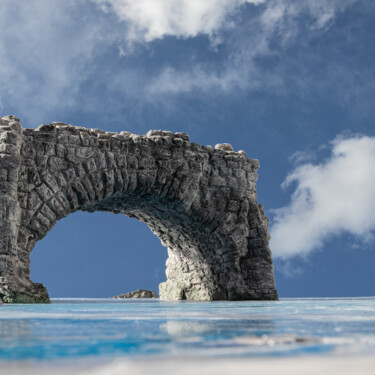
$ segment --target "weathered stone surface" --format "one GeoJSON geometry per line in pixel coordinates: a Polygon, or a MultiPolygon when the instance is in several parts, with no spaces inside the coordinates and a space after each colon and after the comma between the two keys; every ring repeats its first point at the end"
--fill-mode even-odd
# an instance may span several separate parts
{"type": "Polygon", "coordinates": [[[120,296],[110,297],[116,299],[120,299],[125,298],[123,299],[132,298],[136,298],[134,299],[141,298],[158,298],[158,296],[156,292],[149,290],[138,289],[138,290],[123,294],[119,295],[120,296]]]}
{"type": "Polygon", "coordinates": [[[0,118],[0,298],[5,302],[45,302],[49,300],[47,291],[42,284],[35,284],[30,279],[29,256],[37,241],[41,240],[60,219],[75,211],[105,211],[124,214],[146,223],[168,250],[167,281],[160,285],[160,298],[165,299],[185,299],[200,300],[277,299],[269,241],[268,224],[261,205],[257,203],[256,186],[258,161],[247,158],[244,152],[235,153],[229,144],[221,144],[214,148],[191,143],[187,134],[156,130],[148,132],[146,136],[132,134],[124,131],[119,134],[58,123],[42,125],[36,129],[23,129],[18,119],[12,116],[0,118]]]}
{"type": "Polygon", "coordinates": [[[232,146],[231,145],[227,143],[222,143],[224,144],[217,144],[215,145],[215,149],[219,150],[228,151],[234,151],[232,146]]]}

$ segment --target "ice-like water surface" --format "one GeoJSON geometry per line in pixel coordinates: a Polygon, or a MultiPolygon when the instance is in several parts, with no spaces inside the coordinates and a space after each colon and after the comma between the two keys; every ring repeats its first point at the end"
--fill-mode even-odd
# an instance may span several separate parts
{"type": "Polygon", "coordinates": [[[354,355],[358,354],[375,355],[375,298],[356,299],[286,299],[276,302],[167,302],[155,300],[54,299],[50,305],[0,305],[0,359],[39,359],[43,360],[97,356],[154,357],[218,357],[223,358],[265,356],[294,356],[304,354],[333,354],[354,355]]]}

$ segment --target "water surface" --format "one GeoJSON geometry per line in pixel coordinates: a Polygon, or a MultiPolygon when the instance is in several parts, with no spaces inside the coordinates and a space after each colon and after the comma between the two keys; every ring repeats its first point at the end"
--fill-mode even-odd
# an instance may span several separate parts
{"type": "Polygon", "coordinates": [[[141,357],[154,358],[217,358],[292,357],[304,355],[375,355],[375,298],[357,298],[353,299],[285,299],[275,302],[192,302],[188,301],[170,302],[155,300],[62,299],[53,299],[51,304],[25,305],[20,304],[0,306],[0,359],[21,361],[27,359],[47,361],[57,359],[94,357],[133,358],[141,357]]]}

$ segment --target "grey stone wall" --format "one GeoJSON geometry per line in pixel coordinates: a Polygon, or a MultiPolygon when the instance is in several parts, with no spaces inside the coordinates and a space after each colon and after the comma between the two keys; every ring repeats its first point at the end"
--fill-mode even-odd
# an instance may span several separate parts
{"type": "Polygon", "coordinates": [[[48,293],[42,284],[35,284],[30,279],[29,256],[37,241],[41,240],[60,219],[75,211],[107,211],[136,218],[146,224],[168,249],[167,281],[160,285],[160,298],[165,299],[183,299],[200,300],[277,299],[269,241],[268,224],[261,205],[257,204],[256,187],[258,161],[247,158],[243,151],[234,153],[230,145],[202,146],[190,142],[187,134],[162,131],[150,131],[144,136],[123,132],[119,134],[58,123],[43,125],[36,129],[23,129],[16,117],[8,116],[0,120],[0,296],[4,302],[45,302],[49,300],[48,293]]]}

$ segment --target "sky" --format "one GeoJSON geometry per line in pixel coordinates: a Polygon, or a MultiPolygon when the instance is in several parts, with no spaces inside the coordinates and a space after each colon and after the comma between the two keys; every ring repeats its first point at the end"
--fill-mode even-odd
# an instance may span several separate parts
{"type": "MultiPolygon", "coordinates": [[[[245,150],[248,156],[259,160],[258,198],[270,220],[271,248],[274,259],[277,288],[281,297],[334,297],[375,295],[375,138],[375,42],[375,3],[367,0],[91,0],[0,0],[0,116],[13,114],[20,118],[24,127],[31,128],[56,121],[117,132],[125,130],[144,135],[150,128],[187,132],[193,142],[204,144],[229,143],[237,150],[245,150]]],[[[120,215],[77,212],[60,221],[35,248],[31,257],[32,280],[46,285],[52,297],[107,297],[140,288],[157,289],[159,283],[165,280],[166,249],[144,224],[120,215]]]]}

